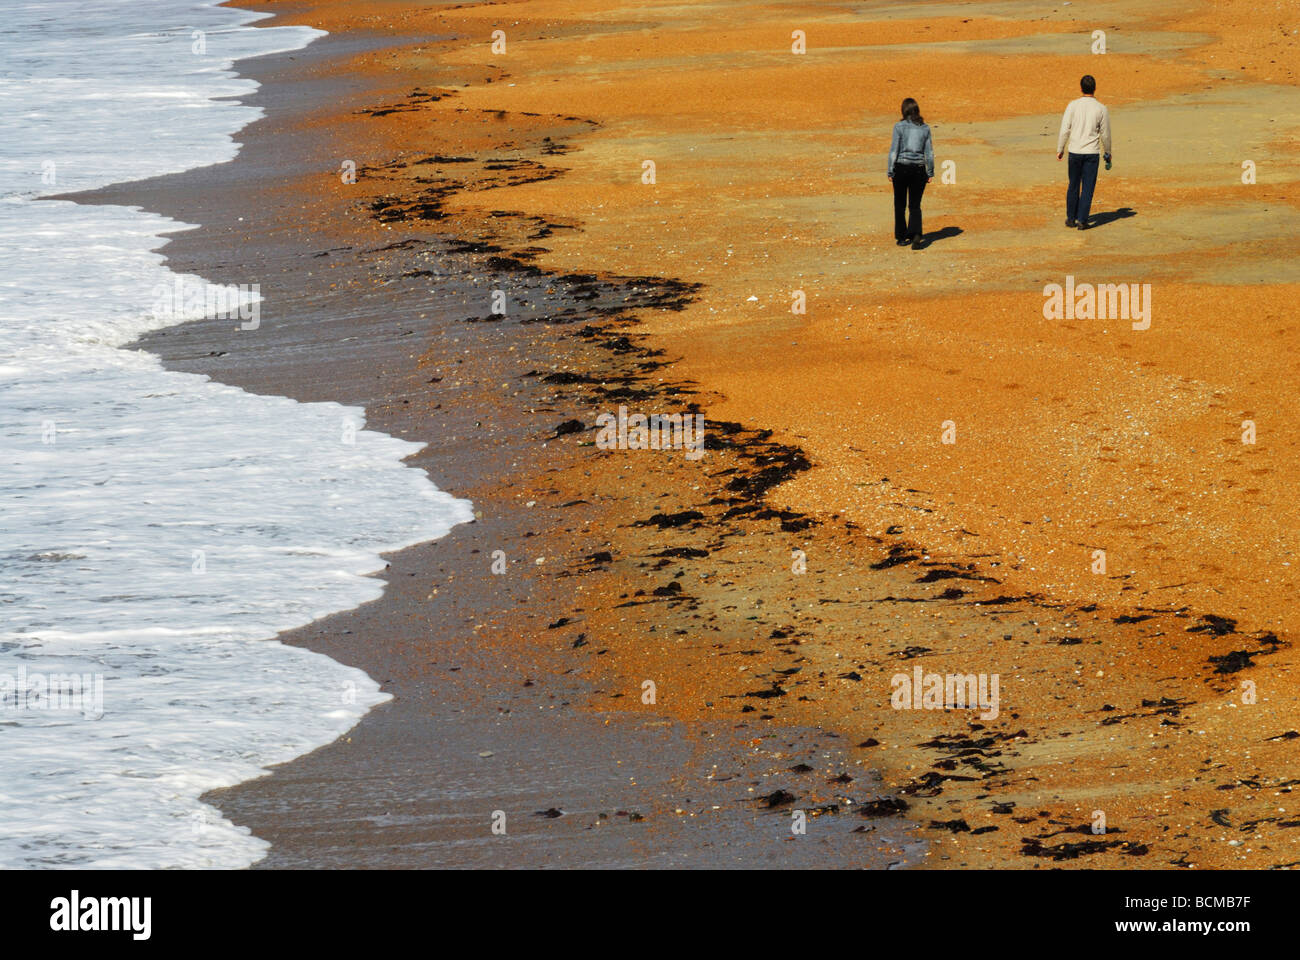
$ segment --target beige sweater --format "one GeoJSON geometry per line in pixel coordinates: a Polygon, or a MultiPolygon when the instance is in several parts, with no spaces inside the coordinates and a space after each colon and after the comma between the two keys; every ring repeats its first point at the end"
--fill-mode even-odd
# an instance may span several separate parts
{"type": "Polygon", "coordinates": [[[1065,150],[1068,142],[1068,152],[1078,154],[1109,154],[1111,150],[1111,133],[1107,108],[1091,96],[1081,96],[1070,103],[1064,113],[1058,139],[1058,154],[1065,150]]]}

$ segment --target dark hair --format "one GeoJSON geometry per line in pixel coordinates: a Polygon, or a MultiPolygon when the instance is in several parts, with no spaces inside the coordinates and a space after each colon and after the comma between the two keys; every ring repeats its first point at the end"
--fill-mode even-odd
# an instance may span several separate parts
{"type": "Polygon", "coordinates": [[[1090,75],[1084,75],[1080,81],[1080,87],[1082,92],[1087,95],[1091,95],[1095,93],[1096,87],[1096,83],[1095,78],[1090,75]]]}
{"type": "Polygon", "coordinates": [[[924,121],[920,113],[918,104],[916,100],[910,97],[903,100],[901,107],[902,119],[911,121],[916,124],[924,124],[924,121]]]}

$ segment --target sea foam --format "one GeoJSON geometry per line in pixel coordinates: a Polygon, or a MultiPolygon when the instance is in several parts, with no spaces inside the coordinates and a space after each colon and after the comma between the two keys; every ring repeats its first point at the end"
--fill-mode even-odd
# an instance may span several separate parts
{"type": "Polygon", "coordinates": [[[436,489],[423,472],[400,462],[420,446],[365,429],[362,409],[255,395],[195,375],[166,371],[152,355],[122,348],[143,333],[177,321],[154,309],[153,291],[177,280],[162,264],[160,234],[188,226],[132,208],[81,205],[42,197],[224,162],[238,152],[231,136],[261,113],[229,99],[257,88],[231,68],[237,59],[303,47],[321,32],[299,27],[251,28],[257,14],[186,0],[67,0],[8,4],[0,24],[0,135],[7,146],[0,164],[0,425],[6,449],[0,499],[0,866],[151,867],[239,867],[262,857],[267,845],[198,800],[206,790],[236,783],[339,737],[384,696],[370,677],[321,655],[275,642],[275,634],[380,596],[381,552],[437,537],[472,517],[471,504],[436,489]],[[102,677],[102,714],[71,709],[52,694],[9,696],[4,680],[61,675],[102,677]]]}

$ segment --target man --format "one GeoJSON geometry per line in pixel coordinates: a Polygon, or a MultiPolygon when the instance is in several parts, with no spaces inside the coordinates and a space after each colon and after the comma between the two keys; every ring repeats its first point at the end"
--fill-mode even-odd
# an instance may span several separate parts
{"type": "Polygon", "coordinates": [[[1090,209],[1098,173],[1099,155],[1104,155],[1108,168],[1111,161],[1111,133],[1107,108],[1095,99],[1096,80],[1090,75],[1081,77],[1080,85],[1083,96],[1072,101],[1065,110],[1058,139],[1057,159],[1061,160],[1068,145],[1069,157],[1068,169],[1069,181],[1067,193],[1067,228],[1088,229],[1090,209]]]}

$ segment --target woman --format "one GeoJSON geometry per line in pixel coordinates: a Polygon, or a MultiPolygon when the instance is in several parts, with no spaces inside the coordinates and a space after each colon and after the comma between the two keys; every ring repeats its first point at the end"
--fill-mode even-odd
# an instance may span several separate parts
{"type": "Polygon", "coordinates": [[[895,207],[895,237],[899,246],[911,243],[914,249],[919,249],[923,240],[921,201],[926,184],[932,179],[934,162],[931,132],[922,117],[916,100],[907,97],[901,104],[902,119],[895,124],[888,159],[888,175],[893,184],[895,207]]]}

